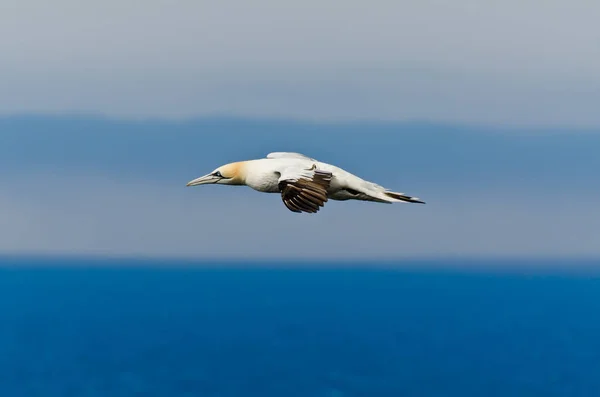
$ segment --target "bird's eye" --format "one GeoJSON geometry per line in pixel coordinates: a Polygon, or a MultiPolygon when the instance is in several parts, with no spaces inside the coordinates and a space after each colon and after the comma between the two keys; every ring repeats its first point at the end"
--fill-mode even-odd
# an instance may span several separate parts
{"type": "Polygon", "coordinates": [[[221,173],[219,172],[221,171],[217,171],[213,173],[214,176],[222,178],[223,177],[221,173]]]}

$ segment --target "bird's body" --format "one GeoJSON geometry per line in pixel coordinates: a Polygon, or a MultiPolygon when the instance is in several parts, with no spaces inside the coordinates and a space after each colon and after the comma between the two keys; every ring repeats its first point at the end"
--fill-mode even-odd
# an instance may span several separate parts
{"type": "Polygon", "coordinates": [[[218,168],[210,174],[201,177],[189,182],[187,186],[192,186],[211,183],[233,185],[244,185],[260,192],[269,193],[281,193],[283,202],[292,212],[303,212],[316,213],[329,199],[341,201],[350,200],[371,201],[385,203],[403,202],[424,203],[417,198],[408,196],[401,193],[392,192],[379,185],[365,180],[336,166],[319,161],[298,153],[282,152],[269,153],[266,158],[231,163],[218,168]]]}

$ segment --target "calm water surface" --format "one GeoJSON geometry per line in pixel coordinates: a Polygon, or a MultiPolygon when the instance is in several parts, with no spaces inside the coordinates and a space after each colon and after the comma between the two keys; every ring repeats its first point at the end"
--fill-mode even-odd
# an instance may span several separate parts
{"type": "Polygon", "coordinates": [[[409,269],[371,268],[369,264],[331,269],[296,266],[289,268],[197,267],[121,262],[92,262],[28,261],[0,260],[0,397],[116,396],[213,397],[254,396],[259,397],[500,396],[600,396],[600,273],[596,271],[521,270],[513,263],[510,271],[420,268],[417,264],[409,269]]]}

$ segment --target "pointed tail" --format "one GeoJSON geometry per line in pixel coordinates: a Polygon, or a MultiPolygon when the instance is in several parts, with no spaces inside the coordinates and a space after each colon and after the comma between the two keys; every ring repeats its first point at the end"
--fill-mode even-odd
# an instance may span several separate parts
{"type": "Polygon", "coordinates": [[[399,201],[412,203],[416,203],[425,204],[425,202],[416,197],[412,197],[404,194],[395,192],[386,191],[382,193],[388,197],[394,199],[395,201],[399,201]]]}

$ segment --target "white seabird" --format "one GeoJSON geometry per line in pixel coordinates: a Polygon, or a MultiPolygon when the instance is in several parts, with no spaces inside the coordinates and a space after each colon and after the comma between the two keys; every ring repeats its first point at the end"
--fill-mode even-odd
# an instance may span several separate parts
{"type": "Polygon", "coordinates": [[[236,162],[221,166],[209,174],[190,181],[186,186],[194,186],[206,184],[241,185],[248,186],[260,192],[271,193],[280,193],[284,204],[290,211],[297,212],[316,213],[329,199],[341,201],[348,200],[358,200],[385,203],[405,202],[412,203],[425,203],[418,198],[395,192],[390,191],[374,183],[362,179],[340,168],[311,158],[302,154],[287,152],[276,152],[268,154],[265,159],[260,159],[236,162]]]}

